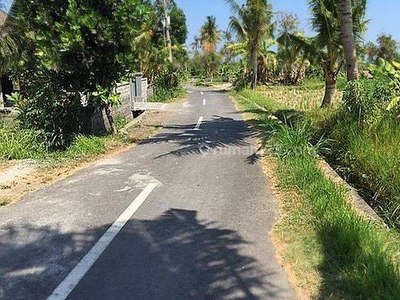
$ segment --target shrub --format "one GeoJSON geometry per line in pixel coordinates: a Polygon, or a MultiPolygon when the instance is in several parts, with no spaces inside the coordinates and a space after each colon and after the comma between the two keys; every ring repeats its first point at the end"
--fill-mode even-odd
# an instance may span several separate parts
{"type": "Polygon", "coordinates": [[[155,91],[154,100],[157,101],[163,102],[173,98],[176,98],[179,94],[181,83],[184,77],[184,73],[181,72],[177,69],[170,65],[162,72],[158,75],[155,81],[156,86],[155,91]]]}
{"type": "Polygon", "coordinates": [[[73,94],[69,94],[63,90],[63,86],[56,74],[54,76],[50,74],[40,74],[38,71],[35,78],[31,78],[24,83],[24,91],[21,96],[15,98],[15,106],[19,112],[18,117],[22,129],[44,132],[46,142],[54,149],[64,149],[72,142],[75,135],[81,131],[82,125],[81,114],[82,110],[79,95],[73,94]]]}

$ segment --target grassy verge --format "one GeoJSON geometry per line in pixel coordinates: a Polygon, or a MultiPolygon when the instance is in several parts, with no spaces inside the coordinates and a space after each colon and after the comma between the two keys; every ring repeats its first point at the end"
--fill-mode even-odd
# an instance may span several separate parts
{"type": "Polygon", "coordinates": [[[261,106],[271,111],[275,111],[285,109],[281,104],[257,93],[249,91],[244,91],[235,96],[240,106],[251,115],[251,121],[261,133],[264,145],[269,147],[276,156],[276,169],[280,187],[291,196],[284,199],[282,206],[284,210],[283,217],[274,230],[274,235],[283,246],[282,255],[285,264],[290,266],[295,275],[297,286],[309,291],[312,298],[327,299],[397,299],[400,293],[399,234],[385,229],[382,225],[375,223],[357,214],[348,202],[345,190],[325,177],[317,166],[315,156],[322,144],[311,144],[309,140],[312,135],[308,126],[292,124],[288,126],[281,125],[275,120],[271,119],[269,113],[259,108],[261,106]]]}
{"type": "Polygon", "coordinates": [[[122,146],[128,144],[128,141],[125,137],[117,135],[113,136],[109,135],[103,136],[90,136],[78,135],[71,146],[64,151],[48,153],[47,159],[56,165],[59,163],[63,163],[66,161],[81,161],[89,159],[106,153],[111,150],[122,146]]]}
{"type": "Polygon", "coordinates": [[[0,207],[8,205],[10,202],[11,204],[11,199],[7,198],[1,198],[0,201],[0,207]]]}
{"type": "Polygon", "coordinates": [[[44,144],[38,137],[38,133],[31,130],[23,130],[19,129],[15,122],[10,120],[6,121],[0,120],[0,159],[8,160],[15,159],[26,159],[31,158],[36,159],[44,157],[46,152],[46,148],[44,144]]]}
{"type": "MultiPolygon", "coordinates": [[[[369,115],[370,119],[361,124],[350,117],[340,106],[342,94],[338,93],[331,108],[322,110],[319,107],[323,91],[314,89],[312,84],[310,89],[306,87],[266,87],[257,92],[246,90],[240,93],[260,106],[269,110],[282,120],[290,123],[303,122],[309,122],[309,129],[316,137],[324,136],[328,143],[330,153],[326,153],[327,158],[345,178],[359,189],[364,197],[379,215],[384,219],[387,224],[400,230],[400,165],[398,161],[400,150],[400,128],[397,121],[386,115],[382,116],[380,112],[371,111],[369,115]]],[[[378,97],[371,92],[368,98],[378,97]]]]}
{"type": "Polygon", "coordinates": [[[0,160],[18,160],[25,159],[44,160],[48,159],[52,160],[57,159],[76,159],[80,158],[84,159],[88,157],[99,155],[105,153],[111,147],[122,145],[129,142],[127,138],[121,135],[88,136],[78,135],[73,143],[64,151],[51,152],[42,140],[39,133],[32,130],[20,130],[16,122],[10,121],[0,121],[0,160]]]}

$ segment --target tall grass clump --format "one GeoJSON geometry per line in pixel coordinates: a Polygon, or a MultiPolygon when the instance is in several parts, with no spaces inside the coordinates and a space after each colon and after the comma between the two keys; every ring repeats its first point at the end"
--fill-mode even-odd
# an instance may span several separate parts
{"type": "Polygon", "coordinates": [[[110,140],[110,138],[104,137],[92,136],[78,135],[72,144],[67,150],[63,152],[57,153],[57,157],[58,156],[75,159],[73,158],[85,158],[83,157],[93,156],[105,153],[107,149],[107,144],[110,140]]]}
{"type": "Polygon", "coordinates": [[[0,159],[10,160],[13,159],[33,159],[40,158],[44,157],[47,152],[47,148],[42,135],[38,132],[31,130],[24,129],[20,129],[17,125],[9,122],[2,121],[0,124],[0,159]]]}
{"type": "Polygon", "coordinates": [[[362,130],[351,136],[348,148],[348,155],[343,158],[343,164],[350,166],[353,177],[372,194],[372,200],[371,204],[385,220],[389,225],[400,229],[400,166],[399,162],[400,146],[399,142],[400,138],[400,127],[391,120],[383,120],[378,124],[366,129],[362,130]]]}
{"type": "Polygon", "coordinates": [[[385,221],[390,227],[394,227],[400,230],[400,166],[398,162],[400,151],[400,130],[396,112],[386,110],[394,95],[388,81],[378,76],[373,80],[360,80],[349,84],[344,94],[344,105],[331,120],[328,125],[320,126],[320,129],[325,131],[331,140],[332,156],[330,160],[337,165],[347,179],[361,190],[369,203],[385,221]]]}
{"type": "Polygon", "coordinates": [[[312,157],[316,157],[319,152],[322,151],[324,143],[322,139],[320,139],[316,142],[312,142],[313,136],[313,131],[311,130],[308,122],[302,122],[299,124],[294,124],[285,122],[280,125],[275,131],[273,138],[273,143],[275,152],[280,158],[291,157],[295,157],[307,155],[311,155],[312,157]]]}

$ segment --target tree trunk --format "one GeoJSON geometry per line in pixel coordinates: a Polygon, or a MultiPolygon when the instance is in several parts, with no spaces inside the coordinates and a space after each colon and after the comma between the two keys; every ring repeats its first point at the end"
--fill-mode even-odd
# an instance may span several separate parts
{"type": "Polygon", "coordinates": [[[351,0],[340,0],[340,8],[341,12],[340,16],[341,24],[341,35],[345,58],[347,71],[347,81],[357,80],[359,76],[358,72],[357,61],[356,49],[354,33],[353,28],[352,9],[352,5],[351,0]]]}
{"type": "Polygon", "coordinates": [[[253,75],[252,73],[251,88],[253,90],[255,90],[257,85],[258,77],[258,52],[257,48],[253,48],[255,49],[252,49],[251,59],[252,67],[253,75]]]}
{"type": "MultiPolygon", "coordinates": [[[[296,76],[294,80],[294,84],[296,85],[300,83],[300,76],[305,75],[303,74],[304,70],[304,67],[305,61],[302,61],[300,64],[296,73],[296,76]]],[[[302,78],[304,78],[303,76],[302,78]]]]}
{"type": "Polygon", "coordinates": [[[2,87],[1,78],[0,79],[0,109],[4,109],[5,105],[4,100],[4,96],[2,87]]]}
{"type": "Polygon", "coordinates": [[[324,97],[322,102],[321,107],[329,107],[332,102],[332,100],[336,91],[337,77],[338,76],[334,73],[331,72],[325,75],[325,92],[324,97]]]}
{"type": "Polygon", "coordinates": [[[114,121],[111,110],[109,105],[106,105],[105,108],[106,115],[110,126],[111,132],[113,134],[117,134],[118,132],[116,127],[114,121]]]}

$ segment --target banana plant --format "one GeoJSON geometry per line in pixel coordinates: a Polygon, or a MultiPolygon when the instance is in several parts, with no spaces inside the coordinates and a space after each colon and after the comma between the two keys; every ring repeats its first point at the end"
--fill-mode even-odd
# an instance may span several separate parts
{"type": "Polygon", "coordinates": [[[390,102],[386,109],[389,111],[391,111],[396,108],[398,108],[400,101],[400,63],[395,61],[390,62],[383,59],[379,57],[377,65],[370,65],[369,70],[375,75],[380,75],[388,78],[395,91],[396,94],[390,102]]]}

